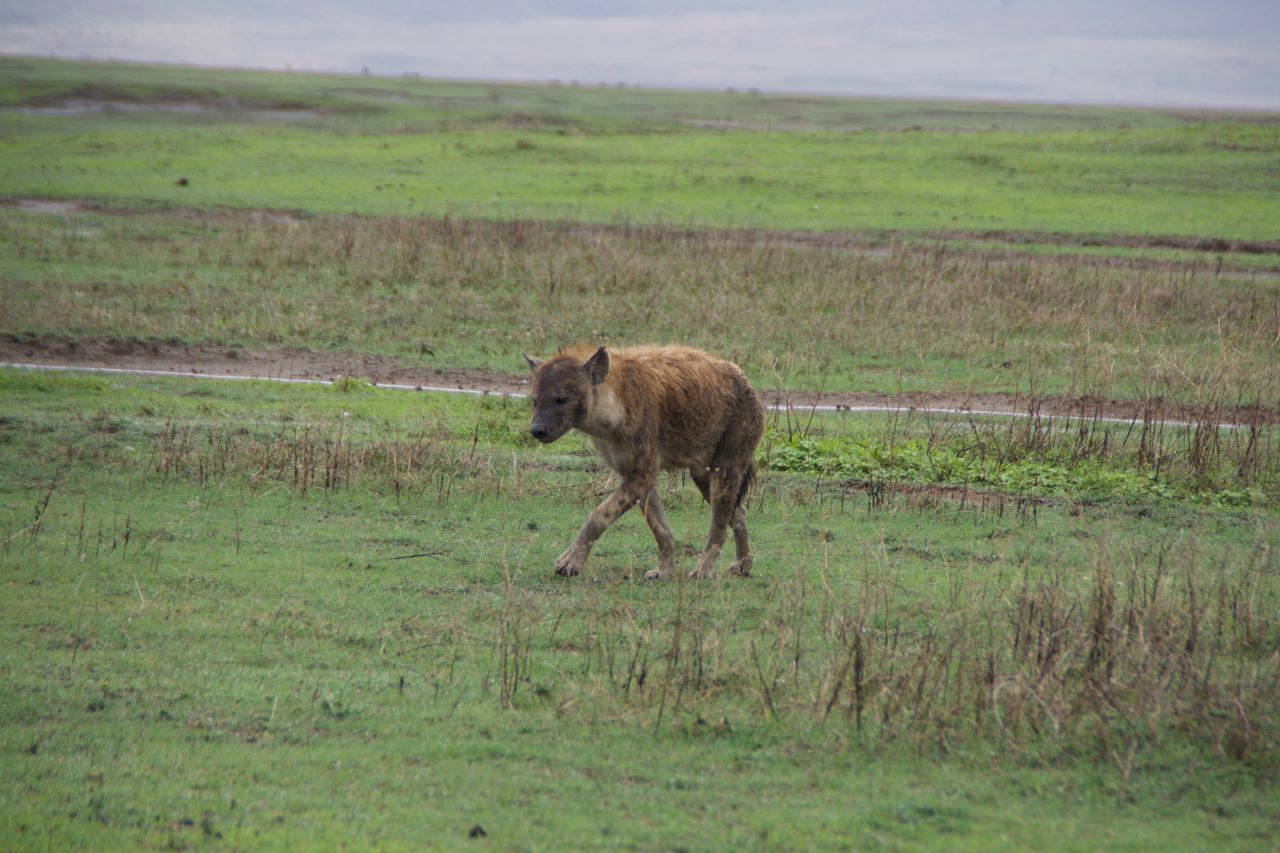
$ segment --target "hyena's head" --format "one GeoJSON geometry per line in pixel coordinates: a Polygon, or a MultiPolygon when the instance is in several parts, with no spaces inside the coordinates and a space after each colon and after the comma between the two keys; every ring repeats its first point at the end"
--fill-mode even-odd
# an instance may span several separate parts
{"type": "Polygon", "coordinates": [[[533,414],[530,432],[541,443],[551,443],[581,423],[588,413],[592,399],[594,386],[604,381],[609,371],[609,354],[603,345],[586,361],[580,362],[577,357],[562,354],[543,361],[524,355],[534,374],[531,389],[533,414]]]}

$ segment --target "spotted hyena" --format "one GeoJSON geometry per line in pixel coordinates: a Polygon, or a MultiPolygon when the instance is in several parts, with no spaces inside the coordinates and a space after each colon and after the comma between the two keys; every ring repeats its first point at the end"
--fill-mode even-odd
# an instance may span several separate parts
{"type": "Polygon", "coordinates": [[[675,542],[656,487],[660,469],[687,469],[713,512],[708,541],[692,577],[710,577],[731,525],[737,553],[729,572],[749,576],[752,565],[743,501],[755,472],[753,453],[763,433],[764,410],[739,367],[695,349],[677,346],[647,346],[610,351],[603,347],[569,347],[543,362],[525,355],[533,372],[531,435],[542,443],[551,443],[575,427],[590,437],[606,464],[622,478],[619,487],[588,516],[570,547],[554,562],[557,574],[574,575],[581,570],[597,538],[621,515],[638,504],[657,542],[658,564],[645,578],[669,578],[675,573],[675,542]]]}

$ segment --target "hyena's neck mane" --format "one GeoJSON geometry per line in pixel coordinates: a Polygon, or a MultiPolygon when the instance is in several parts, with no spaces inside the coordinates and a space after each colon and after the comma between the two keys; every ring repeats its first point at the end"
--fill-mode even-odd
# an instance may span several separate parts
{"type": "Polygon", "coordinates": [[[616,440],[625,431],[627,423],[627,411],[622,399],[607,378],[606,381],[593,389],[593,397],[586,416],[578,428],[583,432],[594,437],[609,440],[616,440]]]}

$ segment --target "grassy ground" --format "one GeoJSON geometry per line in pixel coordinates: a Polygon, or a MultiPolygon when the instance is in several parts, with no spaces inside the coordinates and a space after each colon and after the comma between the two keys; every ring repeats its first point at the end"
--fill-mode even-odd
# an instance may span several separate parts
{"type": "MultiPolygon", "coordinates": [[[[0,97],[15,105],[4,116],[0,147],[0,187],[7,196],[87,199],[131,204],[292,209],[332,214],[455,215],[503,219],[521,217],[846,231],[1002,231],[1273,240],[1280,215],[1280,185],[1273,166],[1278,133],[1275,116],[1149,114],[1134,127],[1134,112],[1060,110],[1058,120],[1041,121],[1042,109],[1009,108],[999,131],[957,106],[930,132],[875,129],[863,132],[731,131],[699,129],[680,117],[683,109],[704,116],[743,114],[728,123],[755,126],[756,99],[732,96],[585,92],[564,87],[487,87],[420,83],[45,63],[12,59],[0,64],[0,97]],[[50,113],[47,105],[88,103],[131,105],[127,110],[50,113]],[[201,111],[140,109],[178,101],[201,111]],[[653,107],[654,98],[685,103],[676,111],[653,107]],[[302,121],[282,118],[282,106],[301,111],[302,121]]],[[[813,100],[798,107],[801,125],[829,126],[827,119],[804,117],[844,107],[877,115],[938,106],[813,100]]],[[[874,118],[876,129],[898,123],[874,118]]]]}
{"type": "Polygon", "coordinates": [[[760,235],[739,239],[715,232],[580,229],[526,222],[488,223],[392,218],[284,218],[245,214],[53,215],[0,210],[0,275],[6,305],[0,331],[18,334],[155,338],[260,346],[285,345],[401,355],[431,366],[523,371],[522,351],[548,354],[569,341],[678,341],[712,349],[742,364],[759,387],[856,391],[1015,392],[1181,400],[1203,405],[1277,405],[1280,387],[1275,345],[1280,315],[1280,278],[1183,264],[1100,266],[1061,256],[1000,258],[912,246],[809,245],[760,235]]]}
{"type": "MultiPolygon", "coordinates": [[[[431,365],[509,371],[569,340],[674,340],[707,347],[743,363],[758,386],[838,390],[1055,393],[1188,402],[1195,427],[929,419],[776,416],[761,452],[762,480],[749,505],[758,566],[752,580],[644,585],[655,549],[641,521],[626,517],[601,540],[584,577],[555,579],[549,566],[608,483],[580,437],[533,448],[522,404],[377,391],[354,379],[323,388],[0,372],[0,675],[0,846],[28,849],[81,846],[516,847],[1257,848],[1277,837],[1280,542],[1275,428],[1218,429],[1233,406],[1278,407],[1277,120],[1267,116],[880,102],[224,72],[3,59],[0,74],[0,197],[88,200],[89,210],[0,210],[0,333],[304,346],[401,355],[431,365]]],[[[662,487],[686,569],[708,523],[694,488],[675,478],[662,487]]]]}
{"type": "MultiPolygon", "coordinates": [[[[637,582],[654,549],[639,519],[626,518],[603,538],[584,577],[555,579],[549,567],[603,482],[583,441],[532,450],[523,436],[524,406],[373,390],[4,374],[0,442],[0,567],[7,589],[0,668],[9,687],[0,703],[0,832],[13,847],[104,845],[463,846],[477,825],[500,847],[1044,846],[1075,849],[1264,844],[1275,826],[1278,533],[1274,516],[1156,501],[958,503],[919,493],[874,500],[807,477],[768,470],[750,511],[759,555],[755,579],[656,585],[637,582]]],[[[663,494],[680,541],[696,548],[707,520],[692,486],[670,479],[663,494]]]]}

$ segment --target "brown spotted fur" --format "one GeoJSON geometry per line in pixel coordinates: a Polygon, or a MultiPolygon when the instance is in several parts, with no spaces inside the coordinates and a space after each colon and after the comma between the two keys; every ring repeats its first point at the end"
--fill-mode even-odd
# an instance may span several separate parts
{"type": "Polygon", "coordinates": [[[656,488],[659,469],[687,469],[712,509],[712,526],[702,557],[692,576],[709,578],[730,526],[734,532],[737,558],[730,568],[732,574],[749,576],[752,563],[742,502],[754,472],[753,454],[764,429],[764,410],[739,367],[695,349],[677,346],[647,346],[612,351],[581,346],[566,348],[544,362],[525,356],[534,372],[531,393],[534,410],[531,432],[540,442],[549,443],[575,428],[589,435],[602,458],[622,479],[618,488],[589,515],[571,546],[554,563],[557,574],[577,575],[599,535],[632,506],[639,505],[658,545],[659,565],[645,577],[666,578],[674,573],[675,542],[656,488]]]}

